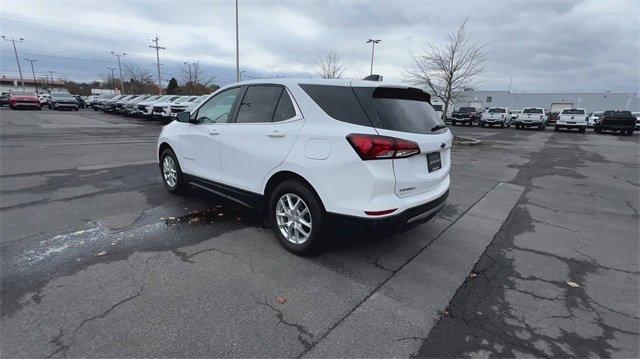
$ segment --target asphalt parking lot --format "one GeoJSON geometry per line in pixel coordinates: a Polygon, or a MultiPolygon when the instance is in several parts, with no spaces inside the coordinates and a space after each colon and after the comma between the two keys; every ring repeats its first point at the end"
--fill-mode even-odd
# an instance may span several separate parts
{"type": "Polygon", "coordinates": [[[317,256],[304,258],[287,253],[256,215],[194,188],[188,197],[176,197],[164,191],[155,160],[155,142],[161,124],[95,112],[11,111],[2,107],[0,111],[1,275],[1,342],[3,357],[367,357],[592,357],[639,357],[639,259],[640,135],[624,136],[494,128],[452,127],[454,134],[483,139],[481,146],[454,146],[451,193],[445,209],[434,221],[402,234],[384,239],[356,233],[335,233],[317,256]]]}

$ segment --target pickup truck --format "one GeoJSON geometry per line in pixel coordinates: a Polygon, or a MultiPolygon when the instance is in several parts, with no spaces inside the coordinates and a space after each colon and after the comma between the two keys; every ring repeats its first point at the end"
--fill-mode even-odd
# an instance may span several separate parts
{"type": "Polygon", "coordinates": [[[451,125],[455,126],[459,123],[463,124],[461,125],[467,124],[472,126],[475,119],[476,121],[480,119],[480,110],[474,107],[461,107],[456,110],[454,110],[451,116],[451,125]]]}
{"type": "Polygon", "coordinates": [[[491,127],[494,125],[500,125],[500,127],[510,127],[511,121],[511,116],[507,108],[501,107],[491,107],[487,111],[483,113],[479,122],[480,127],[484,127],[487,126],[491,127]]]}
{"type": "Polygon", "coordinates": [[[636,119],[630,111],[605,111],[595,124],[594,131],[597,133],[601,133],[604,131],[618,131],[622,134],[631,135],[636,128],[636,119]]]}
{"type": "Polygon", "coordinates": [[[555,125],[554,131],[558,131],[562,128],[569,129],[578,129],[581,134],[585,132],[588,122],[588,117],[585,109],[579,108],[572,108],[570,109],[565,109],[561,110],[555,125]]]}
{"type": "Polygon", "coordinates": [[[527,127],[537,127],[538,130],[544,130],[546,127],[548,118],[546,113],[544,109],[540,108],[529,107],[524,109],[521,113],[517,115],[515,120],[511,122],[515,125],[516,129],[519,129],[527,127]]]}

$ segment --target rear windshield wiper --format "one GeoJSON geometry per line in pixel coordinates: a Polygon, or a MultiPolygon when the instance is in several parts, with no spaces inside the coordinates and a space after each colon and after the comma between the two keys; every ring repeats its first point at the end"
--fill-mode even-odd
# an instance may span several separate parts
{"type": "Polygon", "coordinates": [[[438,125],[432,128],[431,129],[432,132],[439,131],[437,130],[443,129],[448,127],[445,125],[438,125]]]}

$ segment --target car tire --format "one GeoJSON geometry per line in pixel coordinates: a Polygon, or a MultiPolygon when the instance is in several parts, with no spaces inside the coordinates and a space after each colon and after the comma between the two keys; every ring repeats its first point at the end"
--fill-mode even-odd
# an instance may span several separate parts
{"type": "Polygon", "coordinates": [[[168,148],[162,152],[160,159],[160,168],[164,186],[170,193],[180,195],[186,193],[188,189],[188,184],[186,183],[178,161],[176,156],[172,149],[168,148]]]}
{"type": "Polygon", "coordinates": [[[554,131],[557,132],[559,131],[560,127],[557,125],[554,126],[554,131]]]}
{"type": "Polygon", "coordinates": [[[583,127],[582,126],[579,130],[580,133],[585,133],[586,129],[583,127]]]}
{"type": "Polygon", "coordinates": [[[75,107],[74,109],[75,111],[79,111],[79,107],[75,107]]]}
{"type": "Polygon", "coordinates": [[[278,185],[269,195],[268,210],[269,223],[275,235],[283,247],[292,253],[303,256],[313,254],[321,241],[325,220],[324,210],[320,201],[314,192],[305,184],[297,180],[286,180],[278,185]],[[293,224],[286,226],[285,223],[290,223],[293,217],[293,224]],[[301,210],[299,206],[307,208],[301,210]]]}

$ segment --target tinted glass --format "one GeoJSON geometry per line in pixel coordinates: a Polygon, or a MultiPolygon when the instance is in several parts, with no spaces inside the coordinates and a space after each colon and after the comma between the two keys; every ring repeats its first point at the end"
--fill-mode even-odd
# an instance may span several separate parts
{"type": "Polygon", "coordinates": [[[471,107],[460,107],[458,111],[461,112],[471,112],[475,111],[475,108],[471,107]]]}
{"type": "Polygon", "coordinates": [[[283,88],[278,86],[250,86],[247,89],[239,108],[236,121],[238,123],[258,123],[271,122],[279,99],[282,92],[283,88]]]}
{"type": "Polygon", "coordinates": [[[282,91],[276,110],[273,117],[273,122],[277,122],[286,120],[295,117],[296,113],[293,104],[287,91],[282,91]]]}
{"type": "Polygon", "coordinates": [[[492,113],[506,113],[506,110],[503,108],[492,108],[487,112],[492,113]]]}
{"type": "Polygon", "coordinates": [[[633,117],[630,111],[608,111],[604,112],[603,116],[608,117],[633,117]]]}
{"type": "Polygon", "coordinates": [[[240,90],[240,88],[232,88],[216,95],[207,102],[198,110],[197,119],[199,123],[224,123],[228,122],[233,105],[240,90]]]}
{"type": "Polygon", "coordinates": [[[561,112],[564,114],[580,114],[584,115],[585,113],[585,111],[581,109],[566,109],[561,112]]]}
{"type": "Polygon", "coordinates": [[[434,110],[438,111],[442,111],[443,107],[443,105],[440,105],[436,104],[431,106],[435,109],[434,110]]]}
{"type": "Polygon", "coordinates": [[[533,108],[523,109],[522,113],[531,114],[542,114],[543,112],[543,110],[541,109],[533,108]]]}
{"type": "Polygon", "coordinates": [[[71,94],[63,92],[55,92],[51,93],[52,98],[53,97],[60,98],[72,98],[71,94]]]}
{"type": "Polygon", "coordinates": [[[353,89],[366,111],[375,127],[396,131],[415,133],[432,133],[432,129],[438,126],[444,125],[440,117],[429,103],[430,97],[424,91],[414,88],[394,88],[378,87],[376,88],[355,88],[353,89]]]}
{"type": "Polygon", "coordinates": [[[349,123],[371,127],[372,125],[367,117],[354,92],[351,87],[341,86],[310,85],[305,84],[299,85],[325,113],[336,120],[349,123]]]}
{"type": "Polygon", "coordinates": [[[35,96],[35,93],[27,91],[12,91],[11,94],[11,96],[35,96]]]}

